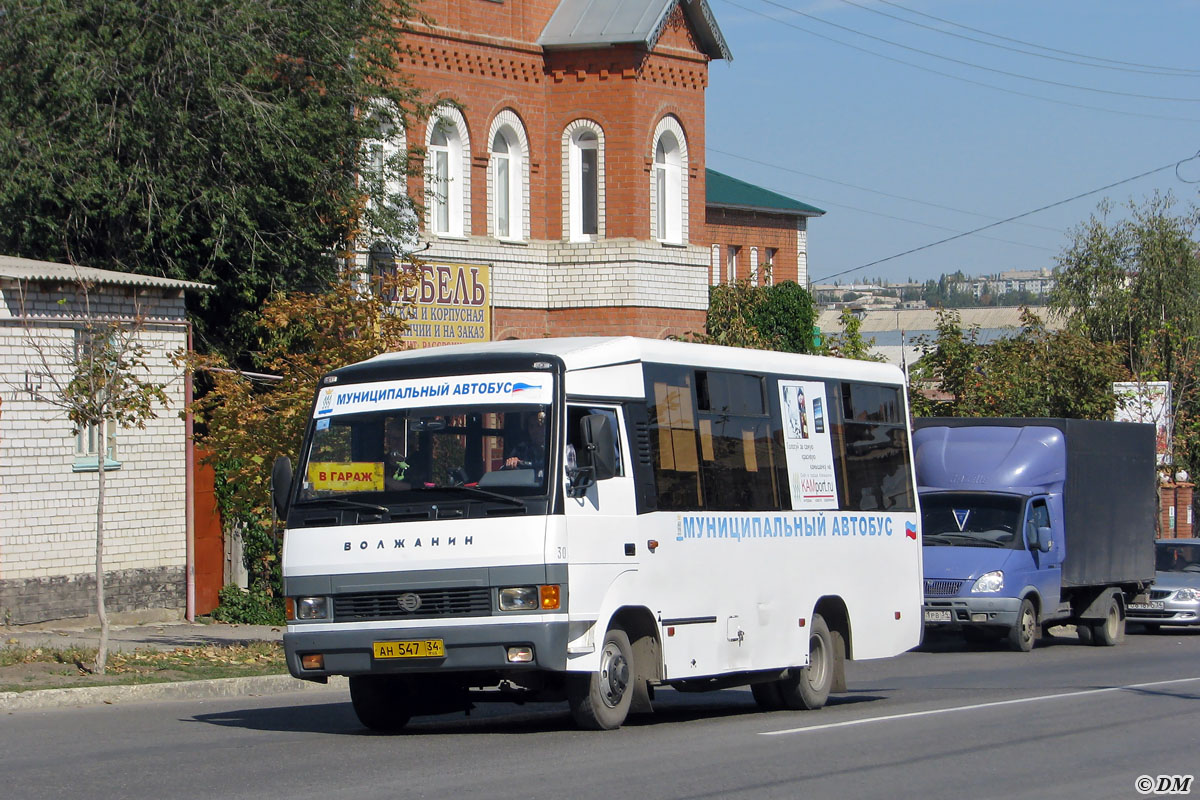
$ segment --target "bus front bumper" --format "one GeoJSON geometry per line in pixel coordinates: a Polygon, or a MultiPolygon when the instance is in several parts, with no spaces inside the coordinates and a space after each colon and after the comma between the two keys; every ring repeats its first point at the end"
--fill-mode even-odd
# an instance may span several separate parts
{"type": "MultiPolygon", "coordinates": [[[[283,637],[286,659],[290,673],[296,678],[320,681],[332,675],[388,674],[445,672],[535,670],[564,671],[569,625],[564,617],[561,621],[515,622],[481,625],[328,630],[303,630],[304,626],[293,626],[283,637]],[[376,643],[405,643],[431,640],[443,642],[444,655],[439,657],[375,657],[376,643]],[[516,662],[510,661],[509,652],[512,647],[527,647],[532,649],[532,660],[516,662]],[[302,662],[303,657],[321,655],[321,668],[306,668],[302,662]]],[[[407,648],[400,646],[390,650],[401,651],[407,648]]]]}

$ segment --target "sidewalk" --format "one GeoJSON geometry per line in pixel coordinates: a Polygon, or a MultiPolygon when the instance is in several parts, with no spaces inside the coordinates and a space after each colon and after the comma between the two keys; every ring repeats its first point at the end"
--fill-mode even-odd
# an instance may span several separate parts
{"type": "MultiPolygon", "coordinates": [[[[154,700],[264,695],[313,690],[330,691],[345,690],[346,681],[334,679],[327,685],[297,680],[286,674],[274,675],[131,685],[116,685],[0,693],[0,712],[105,704],[147,702],[154,700]]],[[[184,647],[221,646],[246,644],[258,641],[282,641],[284,626],[191,623],[177,618],[158,619],[144,614],[137,617],[114,618],[110,622],[109,653],[144,648],[167,650],[184,647]]],[[[74,646],[96,647],[99,639],[99,623],[93,619],[63,620],[24,626],[0,626],[0,643],[28,647],[68,648],[74,646]]]]}

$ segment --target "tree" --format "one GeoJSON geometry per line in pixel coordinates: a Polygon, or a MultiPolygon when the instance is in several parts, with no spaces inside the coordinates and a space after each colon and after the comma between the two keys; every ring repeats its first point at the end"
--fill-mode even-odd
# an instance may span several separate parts
{"type": "Polygon", "coordinates": [[[268,295],[293,289],[319,290],[334,276],[338,262],[366,226],[375,239],[399,251],[414,222],[408,200],[397,185],[407,166],[401,152],[379,162],[377,150],[362,146],[385,129],[401,126],[417,108],[414,91],[397,78],[402,30],[415,13],[407,0],[304,0],[6,0],[0,19],[0,170],[0,252],[216,284],[216,292],[191,296],[199,345],[239,358],[252,343],[250,316],[268,295]]]}
{"type": "Polygon", "coordinates": [[[721,284],[710,289],[710,301],[705,334],[692,336],[696,340],[714,344],[802,353],[813,352],[813,328],[816,317],[814,300],[807,290],[792,281],[784,281],[774,285],[758,286],[743,278],[732,283],[721,284]]]}
{"type": "Polygon", "coordinates": [[[925,354],[914,369],[909,399],[915,416],[1012,417],[1062,417],[1088,419],[1111,419],[1115,401],[1111,384],[1127,376],[1115,347],[1101,343],[1095,343],[1071,331],[1049,331],[1039,317],[1026,309],[1022,312],[1022,329],[1014,336],[983,345],[978,342],[978,327],[963,333],[957,311],[940,310],[937,335],[931,342],[926,336],[918,340],[925,354]]]}
{"type": "MultiPolygon", "coordinates": [[[[156,406],[167,407],[166,384],[148,380],[147,361],[150,352],[141,339],[146,322],[139,305],[130,319],[114,318],[93,308],[94,285],[80,279],[74,301],[75,335],[70,341],[47,339],[26,326],[30,357],[45,389],[34,389],[34,397],[60,410],[71,421],[74,435],[91,429],[97,437],[97,490],[95,540],[95,603],[100,625],[99,647],[93,669],[98,674],[105,673],[108,647],[109,629],[105,598],[104,563],[106,481],[109,426],[145,428],[146,421],[157,416],[156,406]]],[[[65,297],[58,302],[63,305],[72,304],[72,299],[65,297]]],[[[22,313],[24,317],[24,296],[22,292],[22,313]]]]}
{"type": "Polygon", "coordinates": [[[386,352],[404,349],[404,293],[415,284],[416,272],[410,268],[377,278],[370,288],[346,276],[321,293],[277,294],[268,299],[254,320],[259,346],[253,354],[255,374],[233,369],[229,361],[219,354],[198,357],[195,364],[210,381],[209,391],[192,406],[199,424],[197,444],[215,454],[211,460],[218,477],[217,500],[226,525],[240,530],[253,587],[261,596],[274,596],[278,552],[272,521],[269,474],[276,456],[298,454],[319,379],[330,370],[386,352]],[[276,377],[264,381],[263,374],[276,377]]]}
{"type": "Polygon", "coordinates": [[[848,308],[843,308],[839,318],[841,333],[827,333],[818,352],[823,355],[869,361],[885,361],[883,357],[869,352],[875,343],[874,338],[866,339],[861,335],[862,320],[848,308]]]}
{"type": "Polygon", "coordinates": [[[1172,416],[1177,434],[1172,455],[1174,463],[1187,466],[1194,473],[1200,461],[1200,395],[1197,391],[1200,360],[1200,265],[1200,248],[1195,239],[1200,213],[1194,206],[1181,213],[1173,213],[1175,204],[1170,195],[1156,195],[1141,204],[1129,203],[1129,217],[1111,221],[1112,207],[1106,200],[1089,220],[1075,229],[1072,244],[1057,258],[1056,285],[1050,296],[1050,306],[1066,315],[1071,330],[1093,342],[1119,347],[1123,363],[1135,382],[1168,381],[1172,387],[1172,416]]]}

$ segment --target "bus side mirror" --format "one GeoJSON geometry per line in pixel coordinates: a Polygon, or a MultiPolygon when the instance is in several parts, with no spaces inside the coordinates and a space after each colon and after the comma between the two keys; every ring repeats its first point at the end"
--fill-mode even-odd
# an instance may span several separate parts
{"type": "Polygon", "coordinates": [[[613,478],[616,474],[615,434],[609,416],[598,414],[584,416],[580,422],[580,441],[584,444],[576,454],[577,465],[573,468],[568,468],[569,485],[568,496],[575,498],[583,496],[589,487],[598,481],[613,478]]]}
{"type": "Polygon", "coordinates": [[[280,456],[274,461],[271,477],[272,502],[279,519],[286,518],[293,476],[291,460],[286,456],[280,456]]]}

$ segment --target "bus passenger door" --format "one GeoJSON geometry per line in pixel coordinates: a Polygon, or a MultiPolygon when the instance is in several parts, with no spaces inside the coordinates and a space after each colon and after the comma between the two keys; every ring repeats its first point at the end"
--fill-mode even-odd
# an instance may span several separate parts
{"type": "MultiPolygon", "coordinates": [[[[584,416],[599,414],[608,417],[613,428],[616,453],[617,475],[609,479],[594,482],[580,498],[565,497],[566,530],[569,589],[569,613],[572,623],[598,619],[600,613],[612,613],[613,603],[605,604],[606,599],[619,581],[628,586],[636,574],[645,543],[639,540],[635,496],[625,420],[620,406],[567,403],[566,462],[571,464],[574,450],[582,447],[580,423],[584,416]]],[[[603,629],[592,632],[597,642],[603,635],[603,629]]]]}

